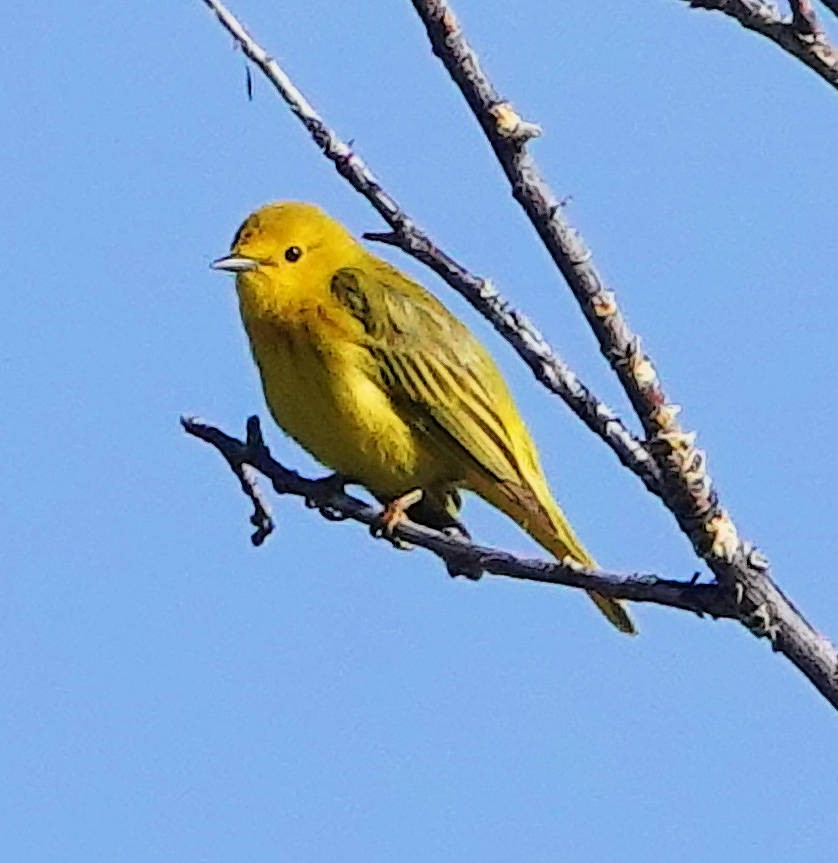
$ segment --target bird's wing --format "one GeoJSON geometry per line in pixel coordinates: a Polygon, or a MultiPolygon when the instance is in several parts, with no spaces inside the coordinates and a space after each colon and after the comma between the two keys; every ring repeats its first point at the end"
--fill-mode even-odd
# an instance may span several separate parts
{"type": "Polygon", "coordinates": [[[501,375],[490,356],[463,324],[423,288],[383,262],[373,259],[375,265],[364,269],[348,268],[339,270],[331,280],[331,293],[362,326],[361,340],[374,355],[381,372],[381,382],[396,405],[413,424],[425,430],[438,446],[452,458],[452,463],[476,469],[482,477],[529,487],[533,476],[542,477],[535,450],[501,375]]]}

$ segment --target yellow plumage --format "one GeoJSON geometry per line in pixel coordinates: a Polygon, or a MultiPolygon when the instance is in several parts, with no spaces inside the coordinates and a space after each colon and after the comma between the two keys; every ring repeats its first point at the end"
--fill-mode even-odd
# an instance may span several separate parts
{"type": "MultiPolygon", "coordinates": [[[[501,375],[488,353],[466,327],[426,290],[359,244],[342,226],[313,205],[289,202],[269,205],[253,213],[238,230],[229,257],[217,261],[215,267],[235,272],[240,309],[271,413],[279,425],[318,460],[348,480],[364,485],[381,501],[390,504],[419,489],[423,497],[407,510],[411,518],[438,528],[458,524],[459,489],[471,490],[512,518],[551,554],[594,566],[548,489],[534,446],[501,375]]],[[[597,606],[620,631],[635,632],[625,609],[616,601],[590,593],[597,606]]]]}

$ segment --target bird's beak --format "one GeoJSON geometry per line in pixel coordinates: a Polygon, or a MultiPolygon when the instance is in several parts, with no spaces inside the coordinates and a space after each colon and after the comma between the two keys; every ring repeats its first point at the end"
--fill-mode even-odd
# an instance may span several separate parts
{"type": "Polygon", "coordinates": [[[259,261],[243,256],[231,255],[214,260],[211,264],[211,268],[232,273],[236,273],[250,271],[259,267],[259,261]]]}

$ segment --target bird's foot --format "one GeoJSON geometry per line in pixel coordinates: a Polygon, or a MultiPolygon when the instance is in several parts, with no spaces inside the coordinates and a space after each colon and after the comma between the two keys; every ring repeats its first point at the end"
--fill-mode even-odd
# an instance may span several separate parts
{"type": "Polygon", "coordinates": [[[422,489],[415,489],[387,503],[375,522],[370,527],[370,532],[375,537],[388,539],[395,547],[405,550],[413,547],[393,535],[396,528],[407,519],[406,511],[422,499],[424,493],[422,489]]]}

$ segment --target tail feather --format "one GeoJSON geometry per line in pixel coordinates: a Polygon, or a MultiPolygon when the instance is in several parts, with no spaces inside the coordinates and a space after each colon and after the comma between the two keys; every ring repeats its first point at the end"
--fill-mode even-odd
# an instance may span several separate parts
{"type": "MultiPolygon", "coordinates": [[[[553,499],[546,487],[541,495],[530,487],[508,482],[502,483],[487,483],[485,488],[474,488],[478,494],[518,523],[532,538],[559,560],[569,558],[589,568],[596,568],[596,563],[576,536],[558,504],[553,499]]],[[[593,591],[587,593],[601,612],[621,633],[637,634],[634,623],[621,602],[593,591]]]]}
{"type": "Polygon", "coordinates": [[[622,603],[612,598],[603,596],[603,595],[594,591],[588,591],[588,595],[606,618],[622,633],[633,635],[637,634],[637,630],[633,621],[622,603]]]}

